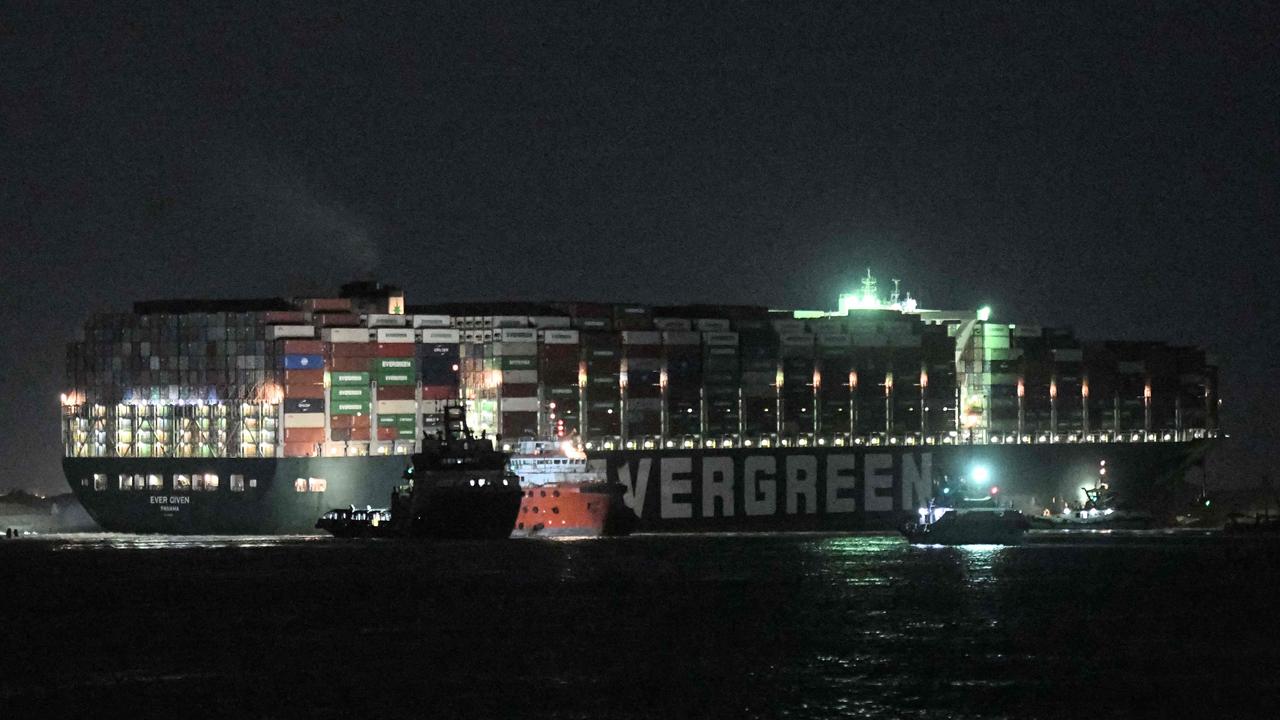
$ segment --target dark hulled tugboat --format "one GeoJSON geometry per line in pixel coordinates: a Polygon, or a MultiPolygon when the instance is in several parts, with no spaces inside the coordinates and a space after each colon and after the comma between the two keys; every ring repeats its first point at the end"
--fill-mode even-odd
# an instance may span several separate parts
{"type": "Polygon", "coordinates": [[[510,537],[518,513],[522,496],[518,478],[507,470],[508,455],[494,449],[491,439],[474,437],[467,426],[462,406],[453,406],[445,408],[445,432],[440,436],[424,438],[422,451],[411,456],[412,463],[403,476],[405,484],[392,493],[390,509],[338,509],[328,512],[317,521],[316,527],[341,537],[409,537],[475,539],[497,539],[510,537]]]}
{"type": "Polygon", "coordinates": [[[1014,545],[1020,543],[1029,527],[1026,516],[1014,509],[1000,507],[992,496],[974,499],[960,499],[948,507],[938,507],[931,502],[929,507],[921,511],[921,522],[905,525],[900,531],[911,544],[951,545],[989,544],[994,545],[1014,545]]]}

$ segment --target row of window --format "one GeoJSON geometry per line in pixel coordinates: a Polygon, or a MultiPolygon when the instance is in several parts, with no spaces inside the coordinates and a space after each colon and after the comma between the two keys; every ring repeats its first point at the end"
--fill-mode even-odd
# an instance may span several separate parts
{"type": "Polygon", "coordinates": [[[300,493],[307,492],[325,492],[327,489],[327,480],[323,478],[296,478],[294,485],[295,491],[300,493]]]}
{"type": "MultiPolygon", "coordinates": [[[[220,478],[217,474],[207,473],[185,474],[179,473],[171,476],[171,489],[175,491],[216,492],[221,484],[220,478]]],[[[164,476],[157,474],[118,474],[117,479],[117,489],[123,491],[159,491],[165,489],[164,476]]],[[[246,478],[241,474],[231,474],[229,478],[229,490],[233,492],[243,492],[246,487],[257,488],[257,478],[249,478],[246,486],[246,478]]],[[[108,474],[97,473],[92,476],[92,486],[95,491],[106,491],[109,486],[108,474]]],[[[88,487],[91,479],[83,478],[82,486],[88,487]]]]}

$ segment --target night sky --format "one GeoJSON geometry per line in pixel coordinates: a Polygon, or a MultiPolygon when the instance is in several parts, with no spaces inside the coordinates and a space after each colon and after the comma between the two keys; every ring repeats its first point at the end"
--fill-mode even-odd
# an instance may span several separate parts
{"type": "Polygon", "coordinates": [[[603,2],[578,5],[461,3],[428,7],[231,4],[104,8],[96,3],[10,5],[0,19],[0,308],[0,486],[63,492],[57,414],[65,344],[89,315],[149,298],[273,296],[331,288],[353,277],[376,277],[405,286],[409,302],[511,298],[762,304],[825,309],[870,266],[884,281],[896,276],[927,307],[966,308],[991,303],[998,319],[1073,326],[1085,338],[1157,339],[1208,346],[1223,364],[1224,424],[1233,437],[1213,459],[1211,479],[1250,484],[1280,456],[1280,260],[1276,260],[1280,190],[1280,11],[1258,4],[1058,8],[1035,4],[757,3],[658,5],[603,2]]]}

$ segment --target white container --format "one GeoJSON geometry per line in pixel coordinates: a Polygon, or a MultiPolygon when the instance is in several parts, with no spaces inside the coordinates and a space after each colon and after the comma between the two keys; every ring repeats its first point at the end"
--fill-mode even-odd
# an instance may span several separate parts
{"type": "Polygon", "coordinates": [[[461,341],[461,331],[454,329],[424,329],[420,331],[420,339],[423,344],[444,344],[457,343],[461,341]]]}
{"type": "Polygon", "coordinates": [[[323,413],[284,413],[284,426],[286,429],[295,428],[324,428],[325,417],[323,413]]]}
{"type": "Polygon", "coordinates": [[[661,358],[629,358],[625,360],[628,372],[636,372],[657,371],[662,369],[663,361],[661,358]]]}
{"type": "Polygon", "coordinates": [[[405,328],[398,328],[394,329],[386,328],[380,328],[375,331],[377,342],[382,343],[414,343],[416,340],[416,334],[414,330],[405,328]]]}
{"type": "Polygon", "coordinates": [[[785,346],[804,347],[812,347],[814,344],[814,335],[799,333],[787,333],[779,335],[781,344],[785,346]]]}
{"type": "Polygon", "coordinates": [[[548,328],[569,328],[571,325],[571,318],[567,316],[532,316],[528,319],[534,327],[543,329],[548,328]]]}
{"type": "Polygon", "coordinates": [[[804,332],[804,325],[803,321],[797,320],[773,320],[771,323],[777,333],[782,334],[798,334],[804,332]]]}
{"type": "Polygon", "coordinates": [[[661,331],[690,331],[692,328],[692,320],[683,318],[667,318],[657,317],[653,319],[653,326],[661,331]]]}
{"type": "Polygon", "coordinates": [[[1018,337],[1039,337],[1043,334],[1041,326],[1032,324],[1020,324],[1015,326],[1011,332],[1012,335],[1018,337]]]}
{"type": "Polygon", "coordinates": [[[661,333],[656,331],[624,331],[621,333],[623,344],[630,345],[661,345],[661,333]]]}
{"type": "Polygon", "coordinates": [[[701,318],[694,321],[694,326],[698,331],[705,332],[729,332],[731,328],[730,320],[718,318],[701,318]]]}
{"type": "Polygon", "coordinates": [[[554,344],[567,345],[578,344],[580,339],[578,330],[544,330],[539,333],[542,342],[549,345],[554,344]]]}
{"type": "Polygon", "coordinates": [[[700,333],[691,331],[664,331],[662,334],[662,341],[664,345],[698,345],[702,342],[700,333]]]}
{"type": "Polygon", "coordinates": [[[528,328],[530,319],[526,316],[493,316],[490,318],[485,318],[488,322],[488,327],[497,328],[528,328]]]}
{"type": "Polygon", "coordinates": [[[532,343],[537,341],[537,330],[533,329],[517,328],[498,328],[493,331],[493,337],[494,341],[507,342],[527,342],[532,343]]]}
{"type": "Polygon", "coordinates": [[[333,343],[367,343],[370,339],[370,331],[366,328],[324,328],[321,334],[323,341],[333,343]]]}
{"type": "Polygon", "coordinates": [[[365,325],[370,328],[391,327],[404,327],[408,318],[404,315],[386,314],[370,314],[365,317],[365,325]]]}
{"type": "Polygon", "coordinates": [[[876,334],[864,334],[860,333],[851,335],[851,342],[854,347],[888,347],[887,336],[876,334]]]}
{"type": "MultiPolygon", "coordinates": [[[[921,336],[915,335],[891,335],[888,339],[888,345],[891,347],[920,347],[922,342],[921,336]]],[[[1006,340],[1006,349],[1007,347],[1007,338],[1006,340]]]]}
{"type": "Polygon", "coordinates": [[[493,342],[491,346],[492,356],[496,357],[511,356],[533,356],[537,354],[537,342],[493,342]]]}
{"type": "Polygon", "coordinates": [[[534,384],[538,382],[538,370],[502,370],[502,379],[504,384],[534,384]]]}
{"type": "Polygon", "coordinates": [[[418,412],[417,400],[380,400],[375,403],[376,411],[379,415],[412,415],[418,412]]]}
{"type": "Polygon", "coordinates": [[[267,340],[274,340],[290,338],[314,338],[316,327],[309,325],[272,325],[266,327],[266,336],[267,340]]]}
{"type": "Polygon", "coordinates": [[[418,402],[418,411],[425,415],[431,415],[443,413],[445,408],[449,401],[439,400],[422,400],[418,402]]]}
{"type": "Polygon", "coordinates": [[[526,397],[508,398],[504,397],[499,400],[500,412],[537,412],[539,408],[538,398],[534,397],[526,397]]]}
{"type": "Polygon", "coordinates": [[[841,334],[821,334],[817,336],[817,345],[824,347],[849,347],[852,343],[850,336],[841,334]]]}
{"type": "Polygon", "coordinates": [[[706,332],[703,336],[703,341],[706,346],[737,346],[739,342],[739,338],[738,333],[732,332],[723,332],[718,331],[714,332],[706,332]]]}
{"type": "Polygon", "coordinates": [[[452,326],[452,320],[450,316],[446,315],[438,315],[419,314],[411,316],[413,320],[412,325],[415,328],[447,328],[452,326]]]}

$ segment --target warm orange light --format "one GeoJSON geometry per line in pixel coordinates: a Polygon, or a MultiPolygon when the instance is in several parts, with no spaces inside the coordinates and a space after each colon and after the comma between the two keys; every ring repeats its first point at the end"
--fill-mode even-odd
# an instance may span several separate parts
{"type": "Polygon", "coordinates": [[[920,384],[921,388],[926,388],[928,385],[928,376],[927,371],[922,370],[920,374],[920,384]]]}
{"type": "Polygon", "coordinates": [[[852,389],[856,389],[858,385],[858,375],[856,370],[851,370],[849,374],[849,387],[852,389]]]}
{"type": "Polygon", "coordinates": [[[1082,383],[1081,389],[1081,393],[1082,397],[1087,398],[1089,397],[1089,386],[1087,381],[1082,383]]]}
{"type": "Polygon", "coordinates": [[[1057,398],[1057,388],[1056,381],[1051,381],[1049,388],[1049,393],[1051,398],[1057,398]]]}
{"type": "Polygon", "coordinates": [[[1019,379],[1017,386],[1017,397],[1021,398],[1025,397],[1025,385],[1023,380],[1019,379]]]}

